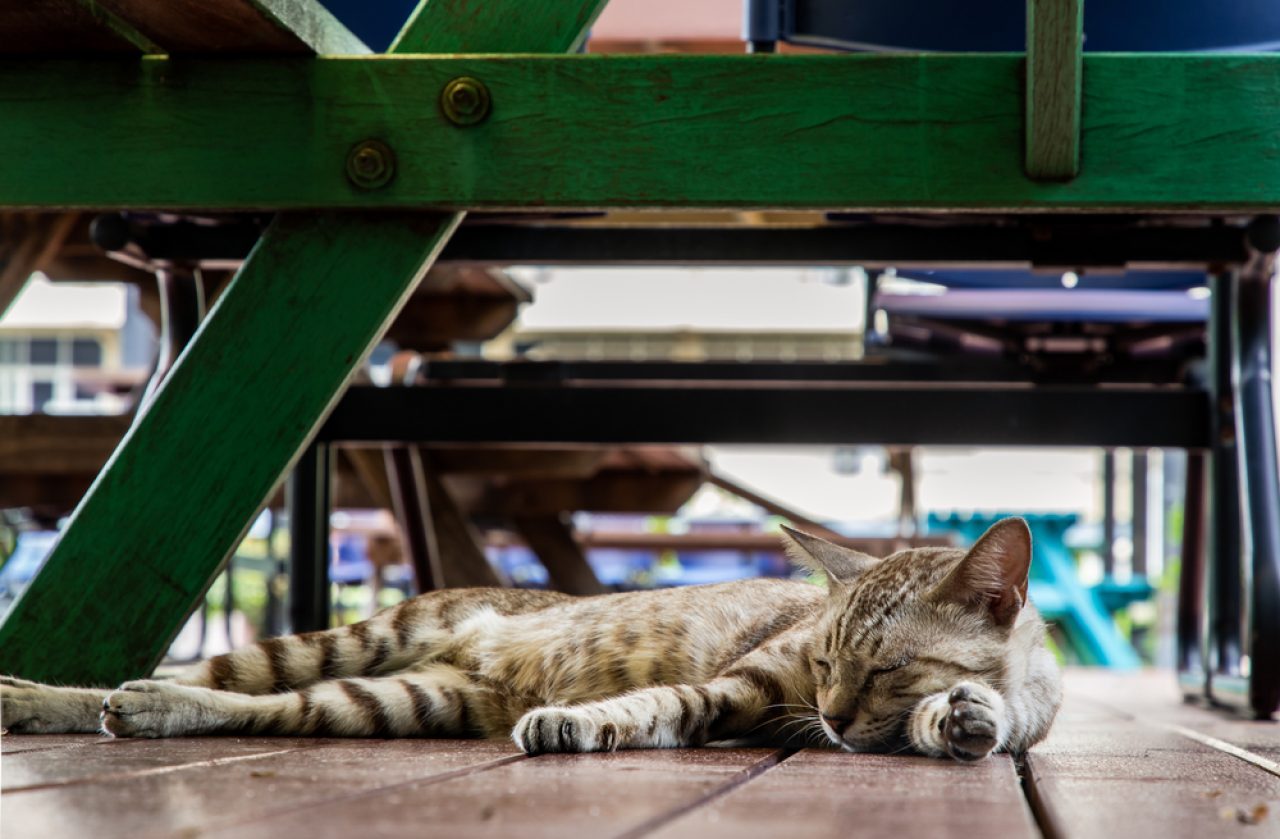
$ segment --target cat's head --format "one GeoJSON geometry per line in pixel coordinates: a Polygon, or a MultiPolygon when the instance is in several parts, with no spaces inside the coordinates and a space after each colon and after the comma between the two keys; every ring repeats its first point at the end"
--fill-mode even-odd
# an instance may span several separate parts
{"type": "Polygon", "coordinates": [[[827,575],[830,595],[809,660],[824,732],[833,742],[851,751],[882,751],[899,745],[911,710],[923,697],[943,691],[964,680],[984,679],[991,683],[1002,678],[1012,629],[1025,605],[1032,539],[1025,520],[1016,517],[995,523],[968,551],[944,548],[918,548],[878,559],[790,529],[792,558],[827,575]]]}

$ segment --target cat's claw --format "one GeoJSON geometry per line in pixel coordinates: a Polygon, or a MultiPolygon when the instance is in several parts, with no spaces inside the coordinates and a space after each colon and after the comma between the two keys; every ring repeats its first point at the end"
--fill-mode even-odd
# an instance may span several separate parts
{"type": "Polygon", "coordinates": [[[941,718],[938,724],[947,753],[958,760],[967,761],[981,760],[998,747],[1001,741],[1001,728],[1004,716],[1004,701],[998,693],[984,686],[971,683],[962,683],[951,690],[948,696],[949,712],[941,718]]]}
{"type": "Polygon", "coordinates": [[[612,722],[598,723],[588,711],[572,708],[540,708],[526,713],[516,724],[513,730],[513,740],[526,754],[533,755],[548,753],[571,752],[614,751],[618,745],[618,729],[612,722]]]}

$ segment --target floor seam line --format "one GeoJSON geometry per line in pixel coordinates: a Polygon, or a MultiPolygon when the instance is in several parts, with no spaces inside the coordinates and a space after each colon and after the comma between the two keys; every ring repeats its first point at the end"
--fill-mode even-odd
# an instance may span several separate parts
{"type": "Polygon", "coordinates": [[[1031,764],[1032,755],[1024,755],[1019,759],[1015,759],[1014,764],[1023,800],[1029,810],[1032,822],[1043,839],[1058,839],[1065,834],[1061,831],[1050,806],[1040,792],[1039,784],[1031,764]]]}
{"type": "Polygon", "coordinates": [[[618,835],[615,839],[639,839],[710,803],[715,801],[779,765],[801,751],[797,749],[779,749],[734,774],[732,777],[708,791],[705,795],[693,801],[647,820],[641,824],[618,835]]]}
{"type": "MultiPolygon", "coordinates": [[[[506,765],[531,759],[525,754],[515,754],[437,774],[424,776],[370,789],[350,793],[342,796],[326,798],[320,803],[327,805],[340,802],[347,802],[380,794],[415,785],[432,785],[473,774],[477,774],[506,765]]],[[[265,821],[316,806],[317,801],[307,801],[256,815],[249,818],[228,821],[205,826],[201,831],[211,833],[235,828],[248,824],[265,821]]]]}
{"type": "Polygon", "coordinates": [[[1126,712],[1103,701],[1085,697],[1088,701],[1128,720],[1133,720],[1150,727],[1171,732],[1248,763],[1274,775],[1280,777],[1280,764],[1246,749],[1183,725],[1147,720],[1136,714],[1126,712]]]}
{"type": "Polygon", "coordinates": [[[1165,729],[1251,764],[1276,776],[1280,776],[1280,764],[1248,750],[1211,736],[1180,725],[1168,723],[1147,723],[1165,729]]]}
{"type": "Polygon", "coordinates": [[[33,784],[5,789],[5,794],[29,792],[99,783],[122,783],[133,779],[168,774],[195,768],[206,768],[264,758],[299,751],[304,751],[315,747],[302,746],[246,755],[230,756],[170,766],[151,767],[132,771],[126,774],[99,774],[79,778],[33,784]]]}

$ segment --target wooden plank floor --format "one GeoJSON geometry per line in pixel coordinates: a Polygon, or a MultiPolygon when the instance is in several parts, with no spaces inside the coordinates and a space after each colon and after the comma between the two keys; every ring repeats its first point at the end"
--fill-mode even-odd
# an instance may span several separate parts
{"type": "Polygon", "coordinates": [[[908,756],[852,755],[828,750],[706,749],[527,758],[502,742],[198,738],[164,741],[109,740],[92,736],[0,737],[0,834],[6,839],[73,837],[348,837],[352,836],[551,837],[847,837],[1126,837],[1280,836],[1280,724],[1243,721],[1182,703],[1169,673],[1121,675],[1080,671],[1069,674],[1067,702],[1050,739],[1032,751],[1021,768],[1004,755],[972,766],[908,756]]]}

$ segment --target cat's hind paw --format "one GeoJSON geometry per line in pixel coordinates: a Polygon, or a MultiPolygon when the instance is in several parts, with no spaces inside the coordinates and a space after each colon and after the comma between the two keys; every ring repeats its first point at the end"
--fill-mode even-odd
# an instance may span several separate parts
{"type": "Polygon", "coordinates": [[[202,694],[202,689],[149,680],[125,682],[102,701],[101,728],[104,733],[117,737],[157,738],[209,732],[213,726],[215,710],[202,694]]]}
{"type": "Polygon", "coordinates": [[[84,733],[97,731],[97,705],[101,700],[102,692],[91,689],[71,688],[60,688],[7,676],[0,676],[0,728],[11,734],[84,733]]]}
{"type": "Polygon", "coordinates": [[[610,722],[598,723],[587,710],[572,708],[539,708],[525,714],[515,725],[512,735],[514,741],[526,754],[533,755],[546,753],[612,751],[618,747],[618,730],[616,725],[610,722]]]}

